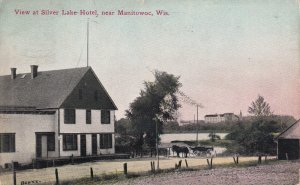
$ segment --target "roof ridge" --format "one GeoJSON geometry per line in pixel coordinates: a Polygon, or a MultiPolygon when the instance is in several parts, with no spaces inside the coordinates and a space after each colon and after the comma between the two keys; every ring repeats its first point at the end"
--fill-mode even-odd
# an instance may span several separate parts
{"type": "MultiPolygon", "coordinates": [[[[38,71],[38,73],[43,72],[53,72],[60,71],[69,70],[82,69],[87,68],[88,69],[92,68],[89,66],[85,66],[87,67],[80,67],[70,68],[58,69],[50,70],[38,71]]],[[[31,72],[20,72],[22,73],[17,73],[17,75],[27,74],[31,74],[31,72]]],[[[9,76],[11,75],[9,74],[5,74],[7,75],[0,75],[0,77],[9,76]]]]}
{"type": "Polygon", "coordinates": [[[294,121],[296,122],[294,123],[287,128],[283,131],[277,136],[274,138],[277,139],[287,131],[290,129],[299,122],[300,122],[300,119],[296,120],[298,121],[294,121]]]}

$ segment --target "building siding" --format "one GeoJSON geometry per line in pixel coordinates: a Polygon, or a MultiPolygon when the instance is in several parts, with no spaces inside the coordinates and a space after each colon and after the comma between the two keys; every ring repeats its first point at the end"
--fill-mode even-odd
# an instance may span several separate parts
{"type": "Polygon", "coordinates": [[[279,139],[278,142],[278,159],[280,160],[284,160],[288,159],[287,158],[286,159],[287,155],[289,160],[292,160],[299,159],[300,155],[300,149],[299,145],[300,145],[299,139],[279,139]]]}
{"type": "Polygon", "coordinates": [[[92,70],[91,68],[84,76],[72,91],[70,94],[62,104],[61,107],[64,108],[90,109],[98,110],[103,109],[112,110],[116,110],[117,108],[104,88],[101,83],[94,74],[92,70]],[[97,99],[95,99],[95,92],[97,92],[97,99]]]}
{"type": "Polygon", "coordinates": [[[65,124],[64,121],[64,109],[60,109],[60,134],[77,134],[77,136],[78,146],[76,151],[64,151],[62,145],[63,147],[63,141],[64,140],[60,139],[60,156],[69,156],[73,155],[76,156],[80,156],[81,145],[80,140],[80,134],[85,134],[86,136],[86,155],[92,155],[92,147],[91,149],[92,143],[92,134],[97,134],[97,154],[113,154],[115,153],[114,144],[115,146],[114,140],[115,142],[114,135],[114,119],[115,111],[113,110],[110,111],[110,124],[101,124],[101,110],[91,110],[91,115],[92,113],[91,120],[91,124],[86,124],[86,110],[84,109],[75,109],[75,116],[76,116],[75,120],[76,120],[75,124],[65,124]],[[112,148],[110,149],[100,149],[100,138],[99,134],[101,133],[111,133],[112,135],[112,148]]]}
{"type": "Polygon", "coordinates": [[[81,147],[80,138],[80,134],[86,134],[86,155],[92,155],[92,134],[97,134],[97,155],[102,154],[115,154],[114,123],[114,110],[110,111],[110,118],[111,116],[110,124],[101,124],[101,110],[92,110],[92,124],[86,124],[86,109],[76,109],[76,124],[64,124],[64,109],[59,109],[59,114],[57,109],[56,114],[50,115],[26,114],[0,114],[0,123],[1,129],[0,133],[15,133],[15,152],[7,153],[0,153],[0,165],[4,166],[5,163],[9,163],[12,161],[16,161],[20,163],[31,163],[32,159],[36,158],[36,133],[51,132],[55,132],[55,151],[48,151],[48,157],[64,157],[73,155],[76,156],[80,156],[81,147]],[[77,140],[78,146],[76,151],[63,151],[63,134],[77,134],[77,140]],[[100,149],[100,133],[112,133],[112,148],[108,149],[100,149]],[[60,115],[60,120],[57,116],[60,115]]]}
{"type": "Polygon", "coordinates": [[[93,110],[91,111],[92,117],[91,124],[86,124],[86,110],[84,109],[76,109],[75,111],[76,119],[75,117],[76,123],[74,124],[65,124],[64,121],[64,109],[60,109],[60,132],[61,134],[66,133],[114,133],[114,110],[110,110],[110,118],[111,116],[110,124],[101,124],[101,110],[93,110]]]}
{"type": "MultiPolygon", "coordinates": [[[[57,114],[53,115],[48,115],[26,114],[0,114],[0,125],[1,129],[0,133],[15,133],[15,147],[16,151],[11,153],[0,153],[0,165],[2,166],[6,163],[8,163],[12,161],[16,161],[20,163],[28,163],[32,162],[32,159],[36,157],[36,132],[57,132],[57,114]]],[[[49,157],[58,157],[58,142],[56,139],[55,146],[55,151],[49,151],[48,154],[49,157]]]]}

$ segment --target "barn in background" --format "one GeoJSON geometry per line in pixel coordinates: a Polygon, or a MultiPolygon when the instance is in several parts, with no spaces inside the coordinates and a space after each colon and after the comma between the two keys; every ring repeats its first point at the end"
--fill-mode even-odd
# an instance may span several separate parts
{"type": "Polygon", "coordinates": [[[278,136],[277,137],[277,156],[279,160],[287,160],[285,159],[292,160],[299,159],[300,157],[300,120],[298,120],[278,136]]]}

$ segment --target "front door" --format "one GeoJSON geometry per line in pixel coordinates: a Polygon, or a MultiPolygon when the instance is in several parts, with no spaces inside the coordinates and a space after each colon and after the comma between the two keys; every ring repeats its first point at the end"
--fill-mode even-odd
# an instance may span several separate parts
{"type": "Polygon", "coordinates": [[[81,151],[81,156],[86,156],[86,135],[80,135],[80,139],[81,151]]]}
{"type": "Polygon", "coordinates": [[[48,156],[48,147],[47,136],[48,138],[47,134],[36,134],[36,157],[39,158],[47,158],[48,156]]]}
{"type": "Polygon", "coordinates": [[[47,135],[42,135],[41,138],[41,157],[43,158],[47,158],[48,157],[47,142],[47,135]]]}
{"type": "Polygon", "coordinates": [[[97,155],[97,134],[92,134],[92,155],[97,155]]]}

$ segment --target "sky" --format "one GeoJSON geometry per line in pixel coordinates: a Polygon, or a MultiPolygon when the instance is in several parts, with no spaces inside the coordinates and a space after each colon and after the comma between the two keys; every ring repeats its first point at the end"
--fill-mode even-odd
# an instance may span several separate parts
{"type": "MultiPolygon", "coordinates": [[[[242,111],[243,115],[247,115],[248,106],[261,94],[269,104],[274,114],[293,115],[296,119],[300,119],[300,42],[299,35],[300,31],[299,2],[295,0],[189,0],[103,0],[99,1],[85,0],[0,0],[0,75],[10,74],[10,67],[17,67],[17,73],[29,72],[32,64],[38,65],[40,71],[80,67],[86,66],[87,57],[86,46],[87,39],[86,35],[88,18],[89,20],[89,63],[114,101],[118,108],[116,115],[117,119],[124,117],[125,110],[129,108],[129,104],[138,96],[144,81],[154,81],[151,71],[160,70],[179,76],[182,84],[181,91],[197,102],[203,104],[204,108],[199,109],[199,119],[204,119],[204,115],[209,114],[231,112],[238,114],[242,111]],[[74,16],[58,15],[41,15],[41,10],[68,11],[97,10],[98,16],[78,15],[74,16]],[[116,15],[118,10],[131,11],[151,11],[153,16],[116,15]],[[18,15],[14,12],[19,9],[31,11],[29,15],[18,15]],[[165,10],[170,15],[162,16],[155,15],[156,10],[165,10]],[[102,11],[116,11],[115,15],[109,16],[100,15],[102,11]],[[39,15],[31,15],[34,10],[39,10],[39,15]]],[[[197,108],[181,101],[182,107],[179,111],[180,120],[193,120],[197,108]]]]}

